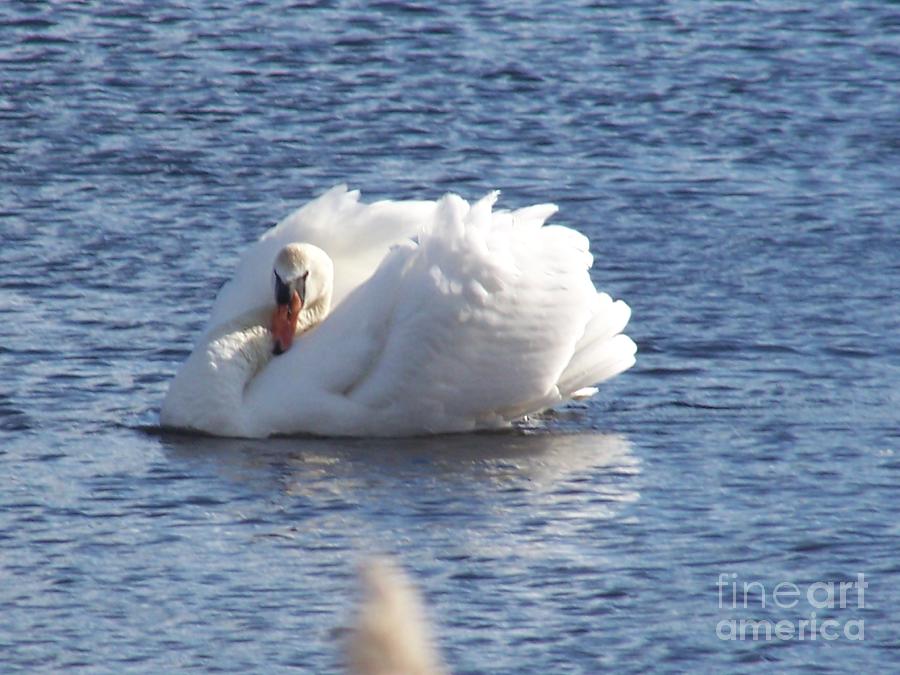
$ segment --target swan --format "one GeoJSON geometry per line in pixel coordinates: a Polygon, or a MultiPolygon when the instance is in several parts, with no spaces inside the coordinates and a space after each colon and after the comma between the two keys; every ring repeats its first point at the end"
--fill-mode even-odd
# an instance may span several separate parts
{"type": "Polygon", "coordinates": [[[436,201],[395,201],[361,202],[359,192],[340,185],[309,202],[270,229],[242,255],[233,278],[220,289],[205,329],[170,384],[160,411],[161,425],[222,436],[251,437],[301,433],[330,436],[399,436],[501,428],[572,398],[595,394],[595,385],[633,366],[637,346],[623,331],[632,313],[627,304],[595,289],[589,274],[593,261],[586,236],[566,227],[544,223],[558,208],[547,203],[511,211],[495,210],[497,191],[472,204],[451,193],[436,201]]]}

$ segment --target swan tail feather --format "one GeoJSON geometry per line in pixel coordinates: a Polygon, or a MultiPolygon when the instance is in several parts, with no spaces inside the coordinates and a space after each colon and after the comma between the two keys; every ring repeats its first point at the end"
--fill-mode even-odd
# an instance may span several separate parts
{"type": "Polygon", "coordinates": [[[564,372],[558,385],[561,395],[565,399],[572,398],[581,390],[609,379],[625,371],[634,365],[637,346],[627,335],[619,334],[610,338],[594,342],[578,352],[564,372]]]}
{"type": "Polygon", "coordinates": [[[561,375],[558,384],[561,395],[565,398],[573,398],[578,391],[609,379],[634,365],[637,348],[634,342],[627,336],[622,333],[631,316],[631,308],[621,300],[614,301],[607,293],[598,292],[594,300],[592,317],[586,325],[584,333],[577,343],[572,358],[561,375]]]}

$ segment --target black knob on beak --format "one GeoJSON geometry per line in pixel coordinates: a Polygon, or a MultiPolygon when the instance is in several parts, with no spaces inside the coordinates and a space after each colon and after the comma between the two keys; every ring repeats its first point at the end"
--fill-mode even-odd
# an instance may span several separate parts
{"type": "Polygon", "coordinates": [[[280,305],[288,305],[290,302],[291,294],[291,290],[289,286],[283,282],[277,272],[274,273],[275,279],[275,293],[276,303],[280,305]]]}

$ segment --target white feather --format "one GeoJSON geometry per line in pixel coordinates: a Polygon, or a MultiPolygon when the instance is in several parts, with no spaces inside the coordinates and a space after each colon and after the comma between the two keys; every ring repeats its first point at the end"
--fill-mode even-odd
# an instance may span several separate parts
{"type": "Polygon", "coordinates": [[[302,432],[332,435],[399,435],[492,428],[552,406],[630,367],[634,362],[635,344],[621,333],[631,313],[627,305],[595,290],[588,273],[592,262],[587,237],[565,227],[542,225],[557,207],[543,204],[511,212],[493,212],[497,192],[472,205],[450,194],[435,202],[383,202],[361,205],[358,194],[339,185],[269,230],[243,257],[233,280],[221,290],[202,341],[175,379],[163,407],[162,423],[229,435],[252,436],[302,432]],[[301,240],[322,247],[334,260],[334,310],[317,328],[299,337],[289,351],[259,368],[221,368],[216,336],[240,329],[240,318],[271,303],[271,263],[283,245],[301,240]]]}

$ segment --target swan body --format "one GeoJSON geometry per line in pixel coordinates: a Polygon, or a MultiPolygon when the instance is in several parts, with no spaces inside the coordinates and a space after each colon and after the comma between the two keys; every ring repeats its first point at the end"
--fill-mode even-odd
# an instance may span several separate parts
{"type": "Polygon", "coordinates": [[[631,367],[637,347],[622,331],[630,318],[630,307],[595,289],[588,273],[593,261],[586,237],[568,228],[543,224],[557,209],[551,204],[510,211],[495,211],[496,192],[471,205],[453,194],[434,202],[359,202],[359,193],[339,185],[295,212],[263,235],[242,257],[234,277],[220,291],[206,329],[171,384],[161,410],[162,425],[228,436],[255,437],[296,433],[361,436],[452,432],[503,427],[522,417],[552,407],[631,367]],[[305,291],[292,346],[281,355],[269,318],[276,307],[272,294],[273,272],[284,292],[305,291]]]}

